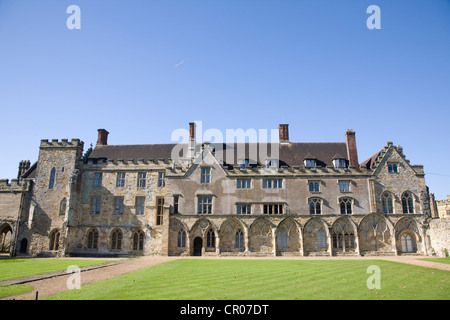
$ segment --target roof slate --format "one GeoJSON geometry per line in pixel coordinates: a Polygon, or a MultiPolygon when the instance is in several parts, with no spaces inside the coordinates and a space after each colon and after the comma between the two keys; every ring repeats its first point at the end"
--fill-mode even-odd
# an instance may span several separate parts
{"type": "MultiPolygon", "coordinates": [[[[279,144],[272,144],[279,148],[279,166],[302,166],[305,158],[312,154],[317,160],[317,166],[333,166],[333,159],[336,154],[345,155],[347,154],[346,143],[299,143],[279,144]]],[[[172,159],[172,149],[178,144],[151,144],[147,145],[110,145],[96,146],[89,156],[90,159],[97,159],[101,158],[115,161],[120,160],[136,160],[141,159],[145,160],[154,159],[172,159]]],[[[215,153],[216,157],[223,159],[226,164],[235,166],[239,165],[238,160],[249,159],[251,164],[264,166],[266,159],[274,158],[271,151],[271,144],[253,143],[222,143],[209,145],[215,153]],[[263,148],[267,145],[267,151],[263,148]]],[[[202,144],[197,144],[198,148],[202,144]]],[[[343,159],[348,159],[347,155],[343,159]]]]}

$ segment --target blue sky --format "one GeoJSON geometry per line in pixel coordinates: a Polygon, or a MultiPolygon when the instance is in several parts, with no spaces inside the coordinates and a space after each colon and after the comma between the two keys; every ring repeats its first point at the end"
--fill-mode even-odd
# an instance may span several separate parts
{"type": "Polygon", "coordinates": [[[87,148],[90,143],[95,144],[99,127],[109,130],[109,144],[170,143],[171,133],[178,128],[187,128],[190,121],[202,121],[204,130],[209,129],[276,129],[280,123],[289,123],[290,139],[296,142],[344,142],[346,129],[355,129],[360,163],[391,142],[402,147],[411,164],[424,164],[427,184],[439,200],[450,194],[450,170],[447,162],[450,157],[450,0],[415,1],[347,0],[158,0],[109,1],[53,0],[0,0],[0,103],[2,131],[1,139],[0,178],[16,178],[19,160],[37,161],[40,139],[81,138],[87,148]],[[68,5],[77,4],[81,10],[81,30],[69,30],[66,25],[68,5]],[[381,8],[381,30],[368,30],[366,8],[374,4],[381,8]]]}

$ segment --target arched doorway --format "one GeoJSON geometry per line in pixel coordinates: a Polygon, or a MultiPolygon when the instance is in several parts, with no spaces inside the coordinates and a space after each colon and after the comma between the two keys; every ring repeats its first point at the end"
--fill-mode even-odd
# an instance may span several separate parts
{"type": "Polygon", "coordinates": [[[193,255],[196,256],[201,256],[202,254],[202,242],[203,242],[201,237],[197,237],[195,238],[194,238],[193,255]]]}
{"type": "Polygon", "coordinates": [[[401,244],[402,252],[405,253],[414,253],[417,251],[415,242],[411,235],[407,233],[404,233],[401,237],[401,244]]]}
{"type": "Polygon", "coordinates": [[[6,224],[1,227],[0,228],[0,251],[3,252],[10,252],[10,247],[12,239],[12,227],[7,224],[6,224]]]}

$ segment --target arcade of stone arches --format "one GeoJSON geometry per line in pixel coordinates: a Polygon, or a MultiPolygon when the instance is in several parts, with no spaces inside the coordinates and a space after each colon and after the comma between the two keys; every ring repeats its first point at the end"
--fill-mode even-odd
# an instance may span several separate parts
{"type": "Polygon", "coordinates": [[[423,237],[419,227],[419,223],[412,217],[403,217],[393,222],[385,216],[378,214],[370,214],[359,220],[345,216],[336,218],[332,221],[318,217],[309,218],[289,217],[282,219],[274,219],[263,217],[248,219],[232,217],[225,220],[210,216],[197,219],[189,228],[187,220],[183,222],[183,217],[171,217],[169,248],[170,255],[265,255],[378,255],[383,254],[390,255],[410,253],[425,253],[423,237]]]}

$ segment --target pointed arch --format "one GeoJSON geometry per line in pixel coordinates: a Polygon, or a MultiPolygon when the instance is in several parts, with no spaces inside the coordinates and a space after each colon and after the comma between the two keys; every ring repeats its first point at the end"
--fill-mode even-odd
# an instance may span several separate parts
{"type": "Polygon", "coordinates": [[[385,216],[376,213],[372,213],[364,217],[359,224],[358,241],[359,239],[360,252],[362,253],[366,252],[387,253],[393,253],[393,242],[392,240],[394,232],[393,224],[385,216]]]}
{"type": "Polygon", "coordinates": [[[299,254],[301,247],[301,233],[299,224],[295,220],[289,217],[279,223],[276,230],[276,236],[277,254],[299,254]]]}
{"type": "Polygon", "coordinates": [[[402,212],[404,214],[411,214],[415,213],[414,207],[415,203],[415,197],[413,193],[408,190],[404,192],[403,192],[401,196],[402,212]]]}
{"type": "Polygon", "coordinates": [[[304,253],[307,255],[313,253],[323,253],[328,252],[329,242],[329,227],[327,223],[323,219],[315,217],[310,219],[305,223],[303,235],[304,245],[304,253]]]}
{"type": "Polygon", "coordinates": [[[53,251],[57,251],[59,249],[60,239],[60,230],[58,229],[54,229],[50,232],[49,239],[49,250],[53,251]]]}
{"type": "Polygon", "coordinates": [[[392,193],[388,191],[384,191],[381,195],[380,199],[381,201],[382,206],[381,206],[383,215],[384,214],[393,214],[394,212],[394,197],[392,193]]]}
{"type": "Polygon", "coordinates": [[[8,252],[10,251],[12,236],[12,228],[7,222],[0,227],[0,252],[8,252]]]}
{"type": "Polygon", "coordinates": [[[344,252],[355,251],[356,247],[356,243],[355,239],[356,239],[357,230],[356,226],[352,220],[347,217],[343,216],[335,220],[331,228],[332,247],[335,252],[344,252]]]}
{"type": "Polygon", "coordinates": [[[413,218],[409,217],[402,217],[395,225],[395,233],[397,248],[396,248],[398,253],[414,253],[418,252],[419,243],[422,243],[422,238],[420,235],[419,227],[417,223],[413,218]]]}
{"type": "Polygon", "coordinates": [[[67,206],[67,202],[66,198],[63,198],[60,203],[60,206],[59,215],[64,216],[66,213],[67,206]]]}
{"type": "Polygon", "coordinates": [[[122,250],[122,246],[123,234],[122,232],[118,227],[111,232],[110,241],[111,239],[111,250],[122,250]]]}
{"type": "Polygon", "coordinates": [[[140,229],[136,229],[132,234],[131,241],[132,239],[132,250],[135,251],[143,251],[144,249],[145,233],[140,229]]]}
{"type": "Polygon", "coordinates": [[[248,241],[249,251],[259,253],[267,253],[265,254],[273,253],[273,235],[272,230],[274,227],[273,223],[268,219],[264,217],[260,217],[253,221],[249,228],[248,234],[248,241]]]}
{"type": "Polygon", "coordinates": [[[224,221],[221,226],[219,231],[220,247],[220,252],[240,252],[244,251],[247,247],[247,228],[245,224],[239,219],[233,217],[224,221]],[[243,245],[240,240],[244,241],[243,245]],[[235,241],[238,240],[238,242],[235,241]]]}
{"type": "Polygon", "coordinates": [[[96,228],[92,228],[88,230],[86,238],[86,248],[90,250],[93,250],[98,249],[98,243],[99,233],[97,229],[96,228]]]}

